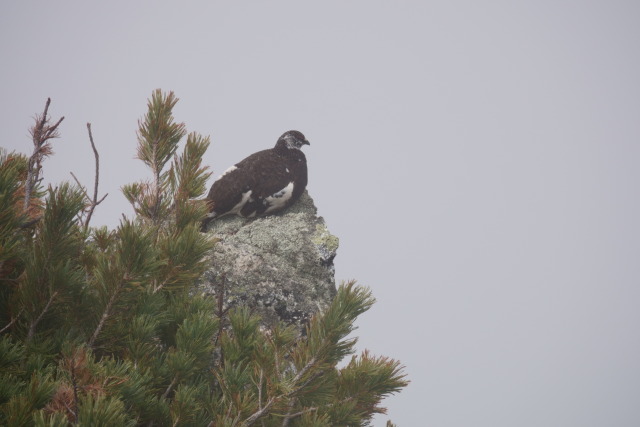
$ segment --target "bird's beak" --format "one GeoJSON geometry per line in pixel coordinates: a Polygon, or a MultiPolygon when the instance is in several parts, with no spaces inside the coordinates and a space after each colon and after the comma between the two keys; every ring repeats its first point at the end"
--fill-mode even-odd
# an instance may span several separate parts
{"type": "Polygon", "coordinates": [[[302,143],[304,145],[310,145],[309,141],[305,139],[302,143]]]}

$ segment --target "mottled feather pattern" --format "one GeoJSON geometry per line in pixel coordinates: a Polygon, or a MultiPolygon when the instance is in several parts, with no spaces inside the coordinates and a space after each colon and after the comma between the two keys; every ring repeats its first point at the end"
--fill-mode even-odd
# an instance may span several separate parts
{"type": "Polygon", "coordinates": [[[307,172],[306,157],[300,149],[303,145],[309,144],[302,133],[295,131],[287,131],[279,138],[274,148],[260,151],[251,155],[225,171],[213,184],[207,197],[211,211],[203,226],[212,219],[225,215],[234,214],[246,217],[252,217],[276,212],[286,208],[295,202],[305,190],[307,183],[307,172]]]}

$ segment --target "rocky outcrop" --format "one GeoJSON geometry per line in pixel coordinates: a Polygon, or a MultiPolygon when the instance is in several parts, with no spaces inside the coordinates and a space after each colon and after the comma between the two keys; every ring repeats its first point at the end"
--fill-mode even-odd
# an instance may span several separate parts
{"type": "Polygon", "coordinates": [[[338,247],[338,238],[329,232],[322,217],[317,216],[317,209],[306,191],[293,206],[281,213],[254,219],[249,219],[233,216],[219,218],[209,224],[208,230],[218,241],[210,257],[211,266],[199,285],[201,291],[218,296],[222,293],[225,308],[241,303],[245,304],[262,317],[264,323],[270,325],[279,320],[292,324],[302,325],[316,312],[327,307],[336,292],[333,261],[338,247]]]}

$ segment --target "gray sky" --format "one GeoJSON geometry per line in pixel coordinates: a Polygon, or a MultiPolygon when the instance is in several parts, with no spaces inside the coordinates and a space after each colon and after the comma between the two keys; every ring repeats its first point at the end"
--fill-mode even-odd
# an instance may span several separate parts
{"type": "Polygon", "coordinates": [[[371,287],[379,302],[359,321],[360,348],[402,360],[413,383],[402,393],[386,401],[390,419],[402,426],[640,426],[640,209],[638,189],[640,150],[640,3],[632,1],[347,1],[143,2],[3,2],[0,8],[0,145],[24,152],[31,150],[27,129],[49,96],[53,118],[65,115],[54,156],[45,163],[45,177],[52,182],[70,179],[70,170],[91,186],[94,165],[84,123],[91,122],[102,161],[101,192],[110,194],[94,217],[95,224],[116,225],[121,212],[132,213],[118,188],[148,175],[135,156],[137,120],[146,112],[146,101],[153,89],[173,90],[181,100],[173,112],[191,130],[213,137],[206,160],[217,174],[254,151],[271,147],[284,130],[301,129],[313,145],[305,148],[310,169],[309,190],[331,231],[342,240],[336,261],[338,281],[354,278],[371,287]]]}

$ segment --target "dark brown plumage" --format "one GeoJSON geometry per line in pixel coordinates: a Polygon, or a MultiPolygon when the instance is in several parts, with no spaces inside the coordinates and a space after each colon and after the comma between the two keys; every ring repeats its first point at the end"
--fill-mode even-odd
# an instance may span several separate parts
{"type": "Polygon", "coordinates": [[[273,213],[286,208],[295,202],[305,190],[307,183],[307,171],[306,158],[300,147],[309,144],[302,133],[293,130],[284,133],[278,140],[274,148],[260,151],[249,156],[224,172],[213,184],[207,197],[210,209],[210,213],[203,222],[203,230],[209,221],[224,215],[235,214],[245,217],[251,217],[273,213]]]}

